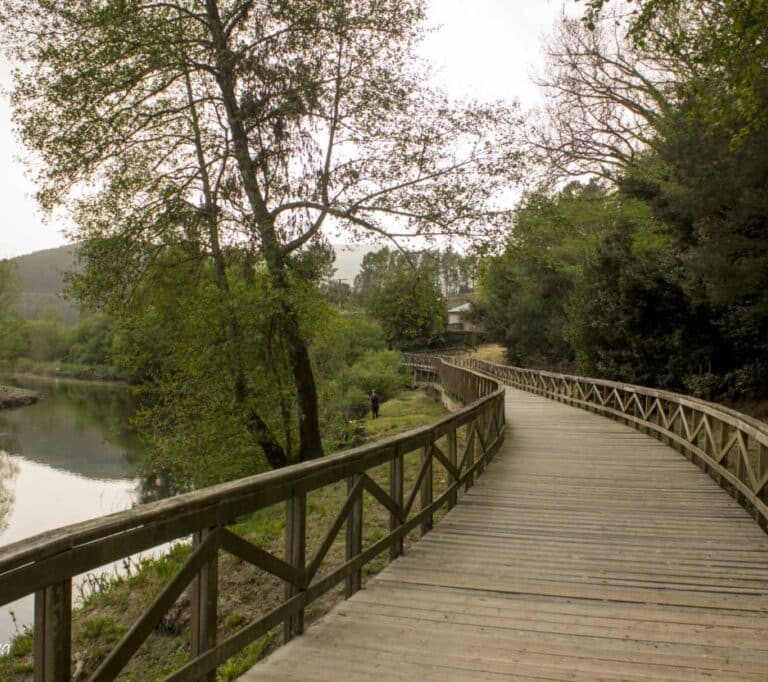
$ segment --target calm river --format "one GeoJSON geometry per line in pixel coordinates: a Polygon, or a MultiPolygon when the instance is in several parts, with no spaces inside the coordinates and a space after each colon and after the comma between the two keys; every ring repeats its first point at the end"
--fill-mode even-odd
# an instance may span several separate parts
{"type": "MultiPolygon", "coordinates": [[[[103,383],[37,378],[0,376],[0,383],[37,390],[42,399],[35,405],[0,412],[0,546],[58,527],[129,508],[137,503],[164,496],[166,492],[154,484],[138,477],[143,455],[142,445],[128,423],[136,408],[132,394],[127,387],[103,383]]],[[[0,646],[19,629],[32,624],[33,600],[29,597],[0,608],[0,646]]]]}

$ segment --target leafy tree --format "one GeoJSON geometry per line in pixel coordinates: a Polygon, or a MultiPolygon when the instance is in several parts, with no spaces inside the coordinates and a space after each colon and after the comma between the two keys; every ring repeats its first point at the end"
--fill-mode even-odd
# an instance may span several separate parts
{"type": "Polygon", "coordinates": [[[761,2],[718,3],[701,0],[690,4],[642,3],[633,27],[635,40],[646,47],[692,64],[690,76],[680,87],[677,107],[665,117],[659,132],[655,153],[643,159],[627,174],[623,190],[645,199],[665,226],[683,266],[676,281],[692,300],[709,307],[713,325],[717,327],[716,343],[712,344],[707,377],[690,379],[705,392],[735,397],[764,395],[768,366],[764,359],[768,346],[768,206],[765,201],[768,162],[761,151],[768,141],[768,87],[764,67],[768,4],[761,2]]]}
{"type": "Polygon", "coordinates": [[[98,313],[82,319],[69,333],[69,348],[67,354],[67,360],[73,363],[87,365],[110,365],[113,340],[113,323],[105,314],[98,313]]]}
{"type": "Polygon", "coordinates": [[[475,313],[488,336],[505,347],[508,361],[513,365],[536,366],[551,368],[568,366],[574,355],[565,338],[566,307],[572,282],[568,275],[541,261],[529,260],[515,247],[506,250],[503,256],[492,258],[484,263],[480,281],[480,294],[475,313]]]}
{"type": "Polygon", "coordinates": [[[368,396],[372,390],[376,390],[383,402],[394,397],[407,383],[407,372],[403,365],[401,356],[398,352],[387,350],[367,351],[363,357],[344,371],[338,380],[347,390],[354,389],[368,396]]]}
{"type": "Polygon", "coordinates": [[[715,335],[706,307],[693,304],[674,277],[679,266],[669,250],[658,250],[642,243],[641,226],[624,219],[605,235],[578,282],[570,303],[568,337],[576,352],[579,372],[644,385],[683,389],[689,375],[701,372],[702,366],[711,356],[712,348],[705,346],[715,335]]]}
{"type": "MultiPolygon", "coordinates": [[[[765,84],[764,65],[768,56],[768,3],[764,0],[686,0],[629,0],[631,11],[622,19],[627,34],[636,48],[648,54],[656,54],[667,64],[673,63],[685,69],[686,78],[679,83],[685,95],[695,94],[697,116],[728,131],[734,143],[741,144],[741,137],[755,126],[762,128],[768,121],[762,92],[765,84]]],[[[592,30],[598,30],[607,17],[615,16],[606,0],[586,0],[584,23],[592,30]]]]}
{"type": "Polygon", "coordinates": [[[643,49],[631,40],[628,24],[611,13],[587,28],[580,20],[562,17],[545,45],[546,67],[536,80],[545,95],[545,104],[529,114],[526,130],[526,138],[537,167],[534,176],[550,181],[592,176],[615,184],[640,153],[655,148],[663,119],[675,106],[680,85],[690,74],[689,66],[674,55],[643,49]]]}
{"type": "Polygon", "coordinates": [[[10,0],[3,11],[4,41],[20,64],[13,98],[22,139],[40,155],[40,197],[45,207],[77,204],[75,236],[86,243],[80,294],[113,311],[125,304],[155,265],[170,262],[162,255],[183,248],[218,289],[219,321],[228,351],[225,368],[236,404],[249,406],[253,440],[267,445],[272,461],[284,463],[295,455],[285,451],[249,392],[243,346],[249,345],[233,311],[228,245],[239,242],[250,258],[238,265],[267,277],[297,404],[298,459],[314,458],[322,453],[316,383],[292,274],[306,247],[319,240],[326,219],[332,218],[352,234],[369,232],[396,237],[483,233],[504,219],[493,202],[498,190],[516,177],[515,111],[499,106],[456,106],[428,88],[413,55],[425,9],[421,0],[297,0],[182,0],[159,3],[78,0],[64,4],[38,0],[30,4],[10,0]]]}
{"type": "Polygon", "coordinates": [[[447,317],[446,303],[440,287],[439,259],[430,252],[394,252],[385,247],[377,252],[366,254],[361,267],[361,271],[355,280],[355,288],[359,298],[371,317],[379,321],[384,330],[387,341],[391,347],[402,349],[424,347],[439,341],[445,329],[447,317]]]}
{"type": "Polygon", "coordinates": [[[352,298],[352,287],[348,283],[341,280],[336,280],[330,279],[322,284],[321,288],[328,301],[337,308],[343,308],[349,304],[352,298]]]}
{"type": "Polygon", "coordinates": [[[25,354],[32,360],[38,362],[50,362],[61,361],[66,357],[68,348],[68,332],[61,317],[55,309],[50,309],[43,314],[42,319],[29,321],[26,324],[26,333],[28,341],[28,347],[25,354]]]}
{"type": "MultiPolygon", "coordinates": [[[[768,244],[765,198],[766,160],[760,151],[768,140],[765,58],[768,4],[764,2],[701,0],[683,3],[675,0],[639,0],[630,3],[630,13],[605,8],[606,1],[587,2],[586,27],[564,20],[550,48],[550,70],[542,81],[550,93],[548,115],[532,140],[549,166],[546,175],[558,177],[574,172],[603,176],[619,187],[618,197],[634,199],[652,209],[653,222],[626,215],[599,238],[599,252],[575,278],[565,329],[583,370],[631,380],[639,378],[705,395],[763,396],[768,369],[764,359],[768,344],[768,244]],[[665,310],[666,322],[654,324],[644,317],[644,307],[665,310]],[[654,242],[646,252],[637,251],[637,242],[654,242]],[[620,224],[632,237],[621,236],[620,224]]],[[[546,206],[540,206],[541,219],[547,222],[546,206]]]]}
{"type": "Polygon", "coordinates": [[[386,346],[384,331],[379,323],[361,311],[356,311],[349,313],[341,313],[335,310],[324,311],[322,324],[318,328],[313,339],[312,348],[313,363],[321,381],[330,381],[346,370],[351,365],[357,362],[368,352],[384,350],[386,346]]]}
{"type": "Polygon", "coordinates": [[[384,327],[388,342],[392,347],[403,349],[424,347],[438,343],[445,329],[447,314],[445,299],[433,280],[421,273],[402,267],[397,274],[387,280],[378,292],[374,300],[372,312],[384,327]]]}
{"type": "MultiPolygon", "coordinates": [[[[169,471],[177,487],[198,486],[263,470],[265,466],[281,466],[284,453],[294,451],[298,437],[295,420],[296,402],[291,386],[289,361],[280,330],[280,310],[272,294],[269,276],[263,269],[237,269],[235,253],[227,254],[234,263],[227,275],[230,281],[230,295],[225,301],[209,272],[181,251],[164,255],[165,261],[147,275],[146,286],[134,292],[134,305],[127,309],[117,325],[114,352],[118,368],[141,382],[145,405],[140,425],[152,444],[152,464],[156,469],[169,471]],[[238,339],[228,338],[227,325],[232,319],[238,328],[238,339]],[[232,374],[230,362],[233,354],[238,353],[240,374],[232,374]],[[255,413],[264,422],[257,427],[250,423],[255,413]],[[258,440],[258,433],[267,430],[271,437],[258,440]],[[239,393],[248,399],[238,399],[239,393]]],[[[307,339],[328,310],[313,280],[295,279],[290,287],[307,339]]]]}
{"type": "Polygon", "coordinates": [[[327,441],[340,445],[347,440],[349,433],[349,422],[363,418],[370,410],[369,396],[372,390],[376,390],[382,400],[387,400],[395,396],[408,382],[408,376],[402,361],[402,356],[398,352],[380,349],[368,351],[353,363],[345,368],[336,376],[322,385],[323,397],[323,410],[327,441]]]}
{"type": "Polygon", "coordinates": [[[574,352],[567,338],[569,319],[568,308],[572,292],[602,237],[612,224],[624,217],[649,214],[638,202],[626,202],[611,194],[601,185],[593,181],[585,185],[572,183],[556,194],[535,193],[527,196],[518,208],[503,254],[485,260],[481,269],[479,296],[476,314],[490,337],[507,347],[508,360],[513,363],[549,367],[569,367],[574,359],[574,352]]]}
{"type": "Polygon", "coordinates": [[[463,254],[455,250],[450,245],[445,249],[436,253],[441,282],[441,288],[447,296],[471,293],[474,289],[476,276],[477,258],[474,253],[463,254]]]}
{"type": "Polygon", "coordinates": [[[327,447],[337,448],[348,442],[350,427],[349,422],[363,418],[370,409],[369,394],[374,387],[385,400],[391,397],[407,383],[400,353],[385,350],[385,335],[381,326],[360,310],[342,313],[337,310],[329,310],[323,316],[323,320],[312,343],[312,353],[319,380],[322,407],[321,414],[325,442],[327,447]]]}
{"type": "Polygon", "coordinates": [[[365,307],[372,307],[374,298],[382,284],[386,280],[393,254],[388,247],[366,253],[362,261],[360,269],[354,280],[354,293],[359,302],[365,307]]]}

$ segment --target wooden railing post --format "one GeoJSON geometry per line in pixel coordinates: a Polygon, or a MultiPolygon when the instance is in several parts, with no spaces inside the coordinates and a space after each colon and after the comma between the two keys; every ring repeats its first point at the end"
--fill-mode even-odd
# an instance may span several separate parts
{"type": "MultiPolygon", "coordinates": [[[[455,468],[458,466],[457,443],[457,435],[456,428],[453,424],[447,434],[448,449],[447,456],[449,461],[455,468]]],[[[450,511],[457,503],[458,499],[458,489],[454,488],[450,493],[447,499],[447,506],[450,511]]],[[[450,485],[453,485],[455,482],[451,480],[450,485]]]]}
{"type": "MultiPolygon", "coordinates": [[[[390,482],[389,489],[390,495],[394,502],[402,509],[404,502],[404,457],[398,446],[394,457],[390,462],[390,482]]],[[[394,541],[390,549],[390,561],[392,561],[403,553],[403,538],[401,537],[394,541]]],[[[397,529],[401,524],[400,519],[394,514],[390,512],[389,521],[389,528],[391,532],[397,529]]]]}
{"type": "Polygon", "coordinates": [[[35,593],[34,636],[34,682],[68,682],[71,678],[71,578],[63,582],[49,586],[35,593]]]}
{"type": "MultiPolygon", "coordinates": [[[[215,647],[218,621],[217,613],[218,595],[218,551],[215,551],[210,558],[202,567],[199,573],[190,586],[191,618],[190,624],[191,642],[191,656],[194,658],[215,647]]],[[[217,528],[201,530],[193,534],[193,549],[197,547],[213,533],[218,533],[217,528]]],[[[215,682],[217,674],[213,671],[201,678],[201,682],[215,682]]]]}
{"type": "MultiPolygon", "coordinates": [[[[285,561],[301,571],[305,570],[306,554],[306,493],[294,493],[286,502],[285,512],[286,516],[284,546],[285,561]]],[[[302,609],[284,621],[284,634],[283,638],[286,643],[294,637],[303,633],[304,627],[304,610],[302,609]]],[[[285,584],[285,599],[289,599],[300,593],[301,589],[290,583],[285,584]]]]}
{"type": "MultiPolygon", "coordinates": [[[[486,407],[484,407],[482,412],[478,416],[478,421],[477,423],[485,443],[490,443],[489,414],[486,407]]],[[[480,464],[476,474],[479,476],[484,472],[487,461],[488,453],[484,451],[480,456],[480,464]]]]}
{"type": "MultiPolygon", "coordinates": [[[[360,492],[352,505],[346,524],[346,560],[349,561],[362,552],[363,520],[363,505],[362,492],[360,492]]],[[[362,572],[359,568],[350,574],[346,580],[345,597],[349,598],[357,592],[362,586],[362,572]]],[[[347,478],[347,490],[349,495],[360,478],[359,473],[347,478]]]]}
{"type": "MultiPolygon", "coordinates": [[[[721,420],[720,422],[719,435],[719,448],[717,454],[719,458],[720,451],[725,448],[728,441],[729,435],[729,426],[726,422],[721,420]]],[[[723,464],[724,468],[727,468],[727,460],[728,456],[726,454],[725,459],[723,464]]],[[[722,476],[718,479],[722,482],[722,476]]]]}
{"type": "Polygon", "coordinates": [[[689,432],[693,432],[695,429],[695,412],[693,408],[687,408],[683,406],[682,411],[684,422],[681,426],[682,436],[686,444],[684,447],[686,456],[691,462],[695,462],[699,460],[695,455],[691,446],[695,446],[695,444],[691,438],[689,438],[689,432]]]}
{"type": "MultiPolygon", "coordinates": [[[[653,403],[651,396],[645,394],[644,399],[644,411],[646,416],[644,420],[648,421],[648,415],[650,410],[653,403]]],[[[654,433],[650,427],[645,427],[643,430],[644,433],[649,434],[654,433]]]]}
{"type": "MultiPolygon", "coordinates": [[[[735,457],[734,468],[734,475],[739,482],[749,485],[743,460],[740,444],[737,442],[731,451],[735,457]]],[[[744,495],[739,490],[735,490],[734,495],[739,504],[743,504],[745,499],[744,495]]],[[[748,445],[748,437],[744,435],[744,440],[748,445]]]]}
{"type": "MultiPolygon", "coordinates": [[[[762,482],[768,471],[768,445],[759,444],[758,457],[757,475],[758,482],[762,482]]],[[[759,490],[756,495],[757,499],[768,502],[768,484],[761,493],[759,490]]],[[[759,525],[768,532],[768,519],[766,519],[761,515],[757,514],[757,520],[759,525]]]]}
{"type": "MultiPolygon", "coordinates": [[[[678,417],[673,427],[673,432],[681,439],[685,439],[685,431],[683,423],[684,415],[684,411],[681,405],[678,404],[673,410],[672,414],[678,413],[678,417]]],[[[673,440],[673,448],[685,456],[687,454],[687,448],[678,440],[673,440]]]]}
{"type": "MultiPolygon", "coordinates": [[[[467,471],[473,466],[475,457],[475,445],[476,435],[475,430],[476,426],[476,422],[472,422],[468,428],[468,438],[466,446],[467,449],[466,454],[466,463],[465,467],[467,471]]],[[[474,473],[470,473],[465,482],[465,492],[471,488],[474,482],[474,473]]]]}
{"type": "MultiPolygon", "coordinates": [[[[428,461],[423,479],[421,485],[421,489],[420,493],[422,510],[429,506],[433,500],[433,475],[432,452],[432,442],[423,447],[421,454],[422,464],[426,461],[428,461]]],[[[423,517],[421,523],[421,536],[427,534],[433,527],[433,516],[430,514],[423,517]]]]}

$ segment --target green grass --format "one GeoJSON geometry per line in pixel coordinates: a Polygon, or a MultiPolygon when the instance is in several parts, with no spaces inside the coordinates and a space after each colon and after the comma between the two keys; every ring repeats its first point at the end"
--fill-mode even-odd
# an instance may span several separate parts
{"type": "Polygon", "coordinates": [[[365,419],[364,424],[366,435],[365,441],[368,442],[400,433],[432,422],[445,415],[446,411],[442,404],[420,390],[405,391],[395,398],[385,402],[381,405],[379,417],[375,419],[369,416],[365,419]]]}
{"type": "Polygon", "coordinates": [[[33,646],[33,639],[32,632],[28,630],[24,630],[26,631],[12,640],[9,657],[22,658],[30,654],[31,654],[33,646]]]}
{"type": "Polygon", "coordinates": [[[239,653],[230,659],[217,670],[217,678],[222,682],[228,682],[235,680],[246,672],[257,663],[265,656],[269,646],[272,642],[272,636],[268,635],[258,639],[246,647],[239,653]]]}
{"type": "MultiPolygon", "coordinates": [[[[89,674],[177,572],[190,553],[190,545],[178,543],[162,557],[126,564],[123,577],[104,577],[92,580],[92,592],[83,595],[82,606],[73,612],[73,633],[72,652],[83,656],[89,674]]],[[[284,592],[283,582],[223,552],[219,556],[219,642],[282,603],[284,592]]],[[[179,635],[157,630],[144,643],[119,679],[149,682],[162,679],[189,660],[189,605],[187,601],[179,610],[179,635]]],[[[379,419],[366,418],[360,422],[365,428],[365,443],[390,436],[433,422],[447,413],[441,404],[421,390],[405,390],[395,398],[383,403],[379,419]]],[[[309,493],[307,501],[307,557],[312,557],[346,498],[346,482],[341,482],[309,493]]],[[[284,505],[279,504],[241,518],[229,529],[276,556],[283,557],[284,505]]],[[[277,628],[251,644],[219,668],[217,679],[228,682],[240,676],[277,645],[277,628]]],[[[32,635],[28,631],[14,640],[10,655],[0,658],[0,680],[32,680],[32,635]]],[[[368,546],[387,535],[389,514],[381,505],[366,494],[364,498],[364,546],[368,546]]],[[[324,595],[307,609],[306,619],[308,623],[326,613],[342,596],[341,587],[324,595]]],[[[323,563],[319,577],[344,563],[344,533],[342,529],[323,563]]],[[[405,457],[406,490],[411,488],[420,467],[419,452],[405,457]]],[[[363,568],[364,579],[378,572],[388,564],[388,553],[383,553],[363,568]]],[[[382,465],[368,472],[385,489],[388,484],[388,465],[382,465]]],[[[435,469],[435,496],[444,482],[444,477],[435,469]]]]}
{"type": "Polygon", "coordinates": [[[84,638],[90,640],[100,640],[107,643],[112,643],[118,641],[125,632],[125,628],[117,624],[113,617],[105,616],[85,620],[82,625],[83,631],[82,633],[84,638]]]}
{"type": "Polygon", "coordinates": [[[482,344],[470,353],[470,357],[500,364],[506,364],[506,351],[503,346],[496,344],[482,344]]]}

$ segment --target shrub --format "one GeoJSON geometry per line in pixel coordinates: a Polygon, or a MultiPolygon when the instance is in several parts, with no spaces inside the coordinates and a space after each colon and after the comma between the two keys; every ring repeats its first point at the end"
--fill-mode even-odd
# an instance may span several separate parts
{"type": "Polygon", "coordinates": [[[345,395],[354,388],[368,396],[372,390],[376,390],[382,401],[392,398],[399,390],[408,384],[408,376],[402,361],[402,357],[400,353],[393,351],[375,351],[366,353],[361,360],[354,364],[344,373],[341,379],[345,395]]]}
{"type": "Polygon", "coordinates": [[[342,399],[342,410],[345,417],[348,421],[364,418],[368,412],[369,406],[369,399],[367,394],[358,388],[353,386],[347,390],[342,399]]]}

